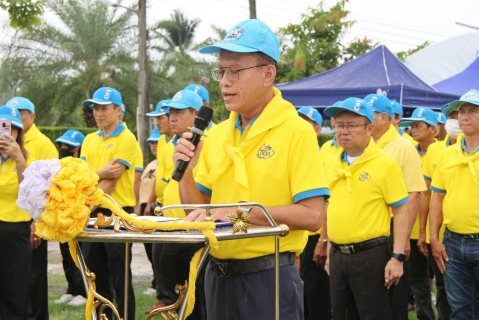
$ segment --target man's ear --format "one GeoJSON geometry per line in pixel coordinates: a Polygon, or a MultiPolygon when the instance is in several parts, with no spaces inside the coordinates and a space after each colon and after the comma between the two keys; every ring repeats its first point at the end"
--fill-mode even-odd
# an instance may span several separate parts
{"type": "Polygon", "coordinates": [[[264,67],[264,85],[268,87],[273,85],[274,81],[276,77],[276,72],[277,74],[276,68],[272,65],[268,65],[264,67]]]}

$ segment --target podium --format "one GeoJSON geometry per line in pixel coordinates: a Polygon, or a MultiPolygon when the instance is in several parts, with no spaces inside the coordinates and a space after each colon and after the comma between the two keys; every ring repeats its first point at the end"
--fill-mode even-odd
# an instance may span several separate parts
{"type": "MultiPolygon", "coordinates": [[[[275,319],[279,320],[279,238],[285,236],[289,233],[289,228],[285,225],[277,225],[265,207],[259,203],[247,202],[239,203],[204,205],[175,205],[155,208],[155,214],[161,214],[166,211],[180,209],[188,210],[201,209],[206,210],[205,221],[211,221],[210,210],[221,208],[237,208],[237,214],[230,216],[231,224],[217,224],[214,234],[219,242],[238,239],[273,236],[271,243],[275,256],[275,286],[274,290],[275,300],[275,319]],[[242,213],[241,208],[250,208],[259,206],[271,226],[256,226],[248,224],[248,215],[242,213]]],[[[169,231],[135,230],[120,218],[116,218],[111,224],[113,228],[109,227],[98,229],[90,225],[76,237],[75,241],[85,242],[136,243],[206,243],[201,255],[197,269],[199,271],[207,259],[210,251],[210,244],[201,231],[192,230],[188,231],[169,231]]],[[[120,319],[118,312],[114,304],[94,291],[95,275],[89,271],[84,261],[80,247],[77,244],[77,258],[87,292],[91,291],[94,296],[94,307],[92,313],[92,319],[97,320],[107,319],[103,312],[107,308],[111,308],[116,317],[120,319]],[[96,308],[99,310],[100,319],[97,319],[96,308]]],[[[174,304],[161,308],[155,309],[146,316],[146,320],[152,319],[156,316],[160,316],[164,319],[184,319],[188,294],[187,289],[188,283],[176,285],[175,291],[180,296],[174,304]]],[[[125,287],[127,283],[129,254],[128,246],[126,246],[125,273],[125,287]]],[[[125,290],[125,301],[128,301],[128,290],[125,290]]],[[[125,317],[127,317],[127,310],[124,311],[125,317]]],[[[125,303],[125,310],[128,304],[125,303]]]]}

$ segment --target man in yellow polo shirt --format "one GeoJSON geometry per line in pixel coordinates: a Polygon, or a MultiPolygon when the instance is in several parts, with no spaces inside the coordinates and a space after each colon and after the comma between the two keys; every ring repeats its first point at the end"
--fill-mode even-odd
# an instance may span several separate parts
{"type": "MultiPolygon", "coordinates": [[[[48,260],[48,241],[40,241],[37,243],[32,243],[32,262],[30,276],[30,282],[28,316],[28,320],[42,320],[48,318],[48,274],[47,270],[48,260]]],[[[59,154],[53,142],[36,127],[35,122],[36,117],[34,104],[28,99],[21,97],[14,97],[6,103],[7,106],[16,108],[20,112],[25,134],[25,148],[30,155],[36,160],[42,160],[58,158],[59,154]]],[[[31,225],[32,239],[35,231],[35,225],[33,222],[31,225]]]]}
{"type": "Polygon", "coordinates": [[[448,301],[452,311],[450,319],[478,319],[477,298],[479,287],[479,196],[479,181],[477,173],[479,168],[479,91],[471,90],[441,111],[447,115],[453,110],[458,110],[458,122],[463,134],[459,135],[456,144],[446,148],[441,152],[437,166],[432,179],[431,186],[433,193],[430,211],[430,240],[433,255],[440,271],[444,273],[444,278],[448,301]],[[439,231],[442,223],[446,226],[443,243],[439,239],[439,231]]]}
{"type": "Polygon", "coordinates": [[[374,116],[372,108],[365,101],[358,98],[347,98],[339,106],[326,108],[325,113],[336,119],[335,130],[337,139],[344,151],[328,160],[325,169],[331,194],[327,215],[327,228],[331,249],[328,256],[333,311],[334,319],[391,319],[389,288],[398,283],[403,273],[404,252],[407,230],[407,208],[408,194],[399,164],[376,145],[372,137],[374,116]],[[393,227],[395,237],[392,252],[388,244],[391,216],[390,207],[394,218],[393,227]]]}
{"type": "MultiPolygon", "coordinates": [[[[103,87],[95,91],[92,98],[84,101],[82,106],[92,108],[94,116],[100,131],[87,135],[83,143],[80,157],[88,163],[100,176],[99,187],[106,193],[112,196],[126,212],[133,212],[136,201],[134,191],[134,178],[135,174],[134,167],[136,156],[136,148],[132,148],[137,142],[133,134],[123,126],[119,119],[121,112],[122,97],[118,90],[108,87],[103,87]],[[102,174],[110,166],[115,158],[114,166],[119,166],[121,173],[118,178],[110,179],[102,174]]],[[[98,293],[111,301],[115,296],[116,305],[121,317],[124,317],[124,305],[128,303],[128,319],[135,318],[135,302],[134,293],[131,281],[131,270],[126,270],[130,274],[128,285],[128,302],[125,299],[125,244],[121,243],[83,243],[82,248],[87,266],[96,276],[96,288],[98,293]]],[[[99,212],[110,217],[112,211],[99,207],[92,212],[91,216],[95,218],[99,212]]],[[[106,310],[107,314],[111,317],[111,310],[106,310]]]]}
{"type": "MultiPolygon", "coordinates": [[[[327,234],[324,229],[326,216],[324,216],[321,228],[315,232],[308,232],[308,241],[300,258],[300,274],[304,284],[304,289],[305,319],[331,319],[331,303],[329,281],[329,277],[324,269],[324,265],[327,255],[327,234]]],[[[314,107],[300,107],[298,111],[299,116],[311,125],[317,136],[320,135],[322,128],[322,116],[314,107]]],[[[329,157],[320,150],[317,151],[321,161],[324,165],[329,157]]]]}
{"type": "MultiPolygon", "coordinates": [[[[275,221],[290,226],[290,233],[280,241],[280,319],[303,319],[303,286],[294,262],[305,246],[307,239],[307,231],[318,231],[324,209],[324,197],[329,195],[326,185],[323,168],[317,155],[317,138],[310,125],[299,117],[295,108],[281,97],[281,92],[273,87],[280,50],[279,40],[269,27],[259,20],[253,19],[241,22],[230,29],[221,43],[200,49],[201,53],[219,53],[218,66],[212,70],[212,77],[218,81],[227,110],[231,111],[229,119],[213,128],[204,142],[200,142],[195,154],[194,147],[187,139],[192,137],[191,133],[185,133],[179,141],[174,156],[174,163],[179,159],[191,162],[180,183],[182,203],[233,203],[241,201],[258,202],[266,206],[275,221]],[[197,164],[198,172],[194,179],[192,170],[197,164]]],[[[214,320],[233,319],[274,319],[274,237],[259,238],[224,241],[220,242],[218,251],[212,253],[205,277],[205,288],[208,319],[214,320]]],[[[257,225],[271,225],[258,207],[241,209],[250,214],[250,223],[257,225]]],[[[236,212],[236,208],[211,210],[213,220],[229,221],[228,216],[236,212]]],[[[193,221],[203,221],[205,210],[196,210],[188,214],[187,219],[193,221]]]]}
{"type": "MultiPolygon", "coordinates": [[[[326,157],[330,157],[335,155],[339,153],[340,151],[340,147],[336,140],[336,136],[333,136],[333,139],[326,141],[321,147],[322,155],[323,153],[326,157]]],[[[331,126],[334,126],[335,122],[334,117],[330,119],[331,126]]],[[[337,106],[343,101],[337,101],[331,106],[337,106]]]]}
{"type": "MultiPolygon", "coordinates": [[[[411,143],[402,138],[392,123],[394,116],[393,104],[386,96],[378,94],[370,94],[363,99],[372,107],[374,114],[374,129],[372,136],[379,147],[387,154],[399,163],[405,181],[408,194],[408,216],[407,239],[409,238],[419,210],[420,193],[426,190],[426,185],[422,176],[421,161],[419,156],[411,143]]],[[[404,270],[404,274],[400,281],[393,291],[393,299],[391,307],[391,311],[392,319],[406,319],[408,311],[410,266],[409,262],[410,246],[410,242],[406,241],[405,253],[407,258],[403,264],[404,270]]],[[[393,242],[393,232],[390,238],[392,244],[393,242]]]]}
{"type": "Polygon", "coordinates": [[[401,120],[403,117],[403,108],[401,104],[395,101],[391,101],[393,111],[393,115],[391,119],[391,125],[393,125],[398,132],[399,132],[400,136],[406,139],[411,142],[414,146],[417,146],[417,142],[408,134],[401,128],[399,128],[399,124],[401,120]]]}
{"type": "MultiPolygon", "coordinates": [[[[434,320],[435,316],[432,306],[431,287],[429,261],[427,254],[422,254],[419,247],[422,245],[419,242],[421,224],[426,222],[422,216],[422,221],[418,215],[412,229],[410,238],[411,248],[410,262],[411,266],[410,286],[415,298],[416,313],[418,318],[434,320]]],[[[430,145],[435,141],[434,136],[438,122],[438,118],[434,111],[428,108],[421,107],[414,110],[410,118],[402,118],[401,122],[407,122],[412,124],[412,133],[413,137],[418,143],[416,148],[417,152],[421,158],[421,164],[423,167],[426,154],[430,145]]]]}

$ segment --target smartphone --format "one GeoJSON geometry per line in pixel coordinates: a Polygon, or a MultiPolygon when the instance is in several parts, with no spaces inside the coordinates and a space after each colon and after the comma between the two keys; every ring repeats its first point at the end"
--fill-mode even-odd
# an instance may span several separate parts
{"type": "Polygon", "coordinates": [[[6,134],[11,135],[11,120],[0,120],[0,135],[4,135],[6,134]]]}

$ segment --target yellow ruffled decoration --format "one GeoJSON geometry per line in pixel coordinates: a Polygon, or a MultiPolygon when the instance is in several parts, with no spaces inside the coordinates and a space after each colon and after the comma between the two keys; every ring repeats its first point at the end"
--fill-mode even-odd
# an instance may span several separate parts
{"type": "MultiPolygon", "coordinates": [[[[49,241],[56,240],[62,243],[69,241],[70,253],[78,268],[76,249],[76,243],[72,240],[85,229],[89,220],[91,208],[98,205],[107,208],[119,217],[133,226],[143,230],[149,230],[153,229],[165,231],[176,230],[201,230],[203,234],[208,240],[212,251],[218,250],[218,242],[213,232],[216,226],[214,222],[181,222],[175,221],[162,223],[146,220],[140,220],[124,211],[112,198],[97,187],[99,179],[98,175],[92,171],[88,163],[78,158],[67,157],[60,160],[61,168],[55,177],[51,180],[52,184],[48,191],[49,197],[45,205],[45,210],[41,215],[42,220],[35,222],[36,234],[42,238],[49,241]]],[[[195,254],[190,264],[190,271],[188,293],[188,303],[186,311],[186,317],[192,312],[195,299],[194,294],[199,258],[204,249],[200,249],[195,254]]],[[[89,289],[85,314],[86,319],[90,320],[93,308],[93,296],[89,289]]],[[[98,220],[105,219],[104,215],[98,214],[98,220]]]]}

